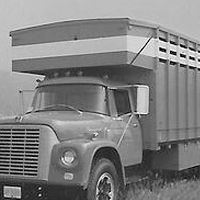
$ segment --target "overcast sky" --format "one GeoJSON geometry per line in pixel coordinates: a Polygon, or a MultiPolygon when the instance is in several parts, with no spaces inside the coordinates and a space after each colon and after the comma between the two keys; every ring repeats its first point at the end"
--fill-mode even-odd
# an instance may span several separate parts
{"type": "Polygon", "coordinates": [[[9,32],[16,29],[52,22],[75,19],[95,18],[112,17],[127,17],[131,18],[155,23],[187,35],[200,41],[200,0],[126,0],[0,0],[0,70],[6,70],[11,71],[11,50],[9,32]]]}

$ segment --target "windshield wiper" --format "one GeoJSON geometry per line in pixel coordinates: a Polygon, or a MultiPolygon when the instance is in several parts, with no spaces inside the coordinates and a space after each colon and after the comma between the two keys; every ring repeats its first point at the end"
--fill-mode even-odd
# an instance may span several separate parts
{"type": "Polygon", "coordinates": [[[53,109],[54,111],[54,109],[59,107],[72,110],[78,112],[79,114],[83,114],[81,113],[83,112],[78,109],[70,105],[64,104],[52,104],[54,105],[50,105],[43,108],[44,109],[33,110],[33,112],[37,112],[46,111],[53,109]]]}

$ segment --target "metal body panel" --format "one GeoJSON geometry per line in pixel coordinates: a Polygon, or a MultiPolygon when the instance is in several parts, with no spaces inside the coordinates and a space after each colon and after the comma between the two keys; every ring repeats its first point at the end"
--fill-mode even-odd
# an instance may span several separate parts
{"type": "Polygon", "coordinates": [[[199,108],[200,100],[198,88],[199,76],[200,71],[196,68],[192,68],[187,66],[174,65],[170,65],[167,61],[166,63],[160,63],[156,71],[156,86],[157,112],[156,110],[157,118],[157,140],[159,143],[176,141],[180,140],[199,139],[200,126],[197,113],[199,113],[199,108]]]}
{"type": "MultiPolygon", "coordinates": [[[[1,129],[0,136],[2,139],[2,129],[4,128],[7,130],[12,127],[18,130],[23,129],[33,129],[37,128],[40,132],[40,137],[36,139],[39,144],[37,154],[38,155],[37,170],[33,175],[31,174],[27,176],[24,172],[23,166],[21,172],[17,169],[17,163],[22,162],[21,160],[16,160],[14,152],[20,154],[19,159],[23,159],[27,162],[32,162],[29,157],[26,156],[27,151],[34,151],[29,146],[33,144],[28,141],[29,147],[26,143],[26,139],[20,138],[22,145],[26,146],[30,149],[26,150],[23,149],[18,150],[14,149],[19,146],[19,138],[16,145],[14,145],[14,138],[10,133],[13,147],[8,147],[8,152],[12,152],[9,154],[14,154],[11,158],[8,156],[6,163],[3,159],[2,154],[5,152],[0,152],[0,179],[6,179],[12,178],[16,180],[22,179],[27,180],[44,180],[49,182],[47,183],[60,186],[62,185],[73,186],[77,186],[77,185],[86,187],[88,182],[91,166],[95,153],[102,148],[106,148],[113,149],[116,153],[118,155],[120,154],[117,145],[112,140],[108,140],[108,132],[106,135],[106,130],[108,129],[112,132],[115,130],[109,129],[112,122],[109,117],[106,117],[102,115],[94,114],[86,114],[80,115],[76,113],[66,112],[60,112],[53,112],[29,114],[24,116],[21,122],[16,122],[15,118],[5,119],[1,121],[1,129]],[[65,150],[69,150],[70,148],[77,152],[78,162],[76,166],[68,168],[61,163],[61,156],[65,150]],[[1,170],[6,165],[13,170],[11,172],[16,170],[17,175],[9,174],[8,172],[4,173],[1,170]],[[68,180],[66,177],[66,173],[73,173],[73,179],[68,180]],[[98,130],[98,136],[93,139],[90,133],[97,132],[98,130]]],[[[119,165],[125,164],[120,160],[120,156],[118,156],[120,161],[119,165]]],[[[27,166],[28,170],[31,170],[31,164],[27,166]]],[[[140,162],[136,158],[134,162],[140,162]]],[[[6,136],[8,141],[8,133],[6,136]]],[[[23,164],[28,165],[27,163],[23,164]]]]}
{"type": "Polygon", "coordinates": [[[14,178],[18,178],[38,180],[48,180],[49,167],[51,156],[51,150],[55,144],[59,143],[57,138],[54,132],[51,128],[47,126],[25,124],[14,124],[10,123],[9,125],[4,124],[3,126],[1,123],[1,130],[0,134],[1,142],[0,147],[1,145],[0,159],[1,163],[0,164],[0,178],[7,178],[5,177],[14,178]]]}
{"type": "Polygon", "coordinates": [[[175,145],[173,145],[169,148],[164,148],[157,152],[155,152],[153,153],[152,166],[154,169],[158,169],[173,170],[178,171],[194,167],[200,165],[200,147],[199,142],[193,142],[195,141],[187,143],[182,143],[175,145]]]}
{"type": "MultiPolygon", "coordinates": [[[[50,184],[51,183],[55,183],[54,184],[71,186],[78,185],[82,186],[85,188],[87,188],[89,177],[93,159],[96,152],[102,148],[107,148],[113,149],[117,152],[117,147],[115,143],[111,141],[103,139],[101,140],[96,139],[98,140],[75,139],[77,140],[72,140],[66,141],[54,146],[54,147],[52,151],[52,157],[50,165],[49,175],[48,179],[50,184]],[[60,158],[61,153],[67,149],[69,149],[71,148],[76,151],[76,152],[78,156],[78,164],[75,166],[70,168],[64,167],[61,165],[60,158]],[[68,180],[64,178],[64,176],[66,172],[72,173],[73,174],[73,178],[72,180],[68,180]]],[[[125,175],[123,170],[122,168],[123,178],[125,175]]],[[[120,165],[122,164],[120,160],[120,165]]]]}
{"type": "MultiPolygon", "coordinates": [[[[124,119],[120,122],[121,121],[116,121],[116,127],[118,134],[120,137],[117,142],[118,142],[118,148],[119,154],[121,158],[123,166],[128,166],[142,162],[142,142],[141,129],[140,125],[136,116],[134,115],[131,121],[130,120],[130,125],[129,125],[123,138],[121,141],[120,145],[119,143],[120,139],[124,129],[125,129],[126,125],[128,122],[130,118],[130,114],[129,116],[121,117],[124,119]],[[126,153],[128,152],[135,152],[133,153],[126,153]]],[[[117,135],[116,134],[115,131],[112,135],[113,136],[117,135]]]]}
{"type": "Polygon", "coordinates": [[[34,44],[43,43],[64,41],[79,40],[91,38],[99,38],[115,36],[130,34],[130,35],[143,36],[143,37],[149,35],[149,29],[158,27],[156,25],[145,22],[130,19],[126,18],[106,18],[104,19],[97,19],[77,20],[67,21],[41,25],[29,28],[13,31],[10,34],[13,39],[11,44],[14,46],[34,44]],[[134,28],[136,25],[136,29],[134,28]]]}
{"type": "Polygon", "coordinates": [[[40,74],[45,74],[46,71],[53,70],[83,67],[124,65],[128,65],[139,51],[143,47],[150,37],[152,38],[149,43],[138,58],[136,65],[150,69],[154,68],[154,58],[156,55],[156,50],[155,52],[157,42],[155,38],[155,25],[153,25],[139,21],[122,18],[120,19],[110,19],[84,20],[58,23],[34,27],[11,32],[13,51],[13,59],[12,63],[13,71],[40,74]]]}
{"type": "MultiPolygon", "coordinates": [[[[68,70],[72,68],[80,68],[87,67],[94,68],[99,67],[103,70],[104,67],[107,66],[107,68],[114,66],[123,66],[126,68],[132,60],[136,55],[135,53],[129,52],[111,52],[109,53],[88,54],[86,55],[63,56],[58,57],[44,58],[29,59],[21,60],[16,60],[12,62],[13,70],[16,72],[30,73],[37,74],[45,75],[49,72],[57,70],[63,70],[63,65],[64,67],[65,65],[64,70],[68,70]]],[[[152,69],[155,65],[155,59],[151,57],[143,55],[140,55],[134,65],[139,66],[148,69],[152,69]]]]}
{"type": "Polygon", "coordinates": [[[148,64],[151,59],[157,58],[165,60],[169,60],[172,62],[199,68],[200,66],[200,46],[198,41],[159,26],[125,18],[117,19],[108,19],[82,20],[56,23],[33,27],[12,32],[11,33],[13,49],[13,69],[14,71],[31,73],[44,74],[44,71],[52,70],[54,65],[56,69],[64,69],[72,67],[102,66],[123,65],[131,64],[128,59],[130,54],[136,54],[140,51],[150,37],[151,38],[147,45],[140,54],[136,61],[140,60],[139,64],[134,62],[134,65],[146,68],[153,69],[159,64],[155,62],[153,66],[148,64]],[[30,61],[30,65],[27,66],[28,61],[30,61]],[[120,60],[117,56],[121,56],[120,60]]]}

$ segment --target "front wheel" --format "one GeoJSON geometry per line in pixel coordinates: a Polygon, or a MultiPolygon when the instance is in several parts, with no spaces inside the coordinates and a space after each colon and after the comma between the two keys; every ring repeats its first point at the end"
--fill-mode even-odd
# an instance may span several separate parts
{"type": "Polygon", "coordinates": [[[87,190],[87,199],[90,200],[118,200],[119,198],[119,193],[120,183],[119,176],[116,169],[114,165],[110,160],[103,158],[96,162],[96,163],[93,167],[91,172],[87,190]]]}

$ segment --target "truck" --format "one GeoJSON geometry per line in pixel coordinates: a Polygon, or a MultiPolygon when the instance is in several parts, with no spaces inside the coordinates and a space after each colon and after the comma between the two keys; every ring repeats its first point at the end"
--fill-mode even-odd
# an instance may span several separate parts
{"type": "Polygon", "coordinates": [[[67,21],[41,25],[13,31],[11,33],[13,55],[12,60],[12,68],[14,72],[34,74],[43,76],[38,82],[30,108],[24,114],[0,120],[0,199],[66,199],[115,200],[122,199],[121,195],[127,183],[142,180],[150,171],[180,171],[200,166],[200,44],[197,40],[157,25],[127,18],[107,18],[103,19],[91,19],[67,21]]]}

